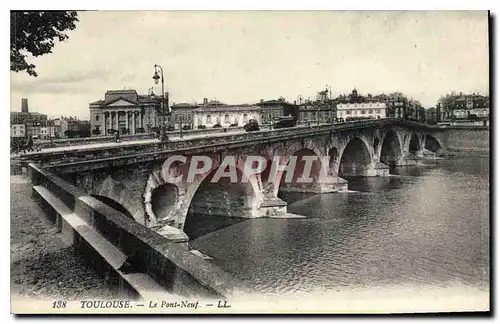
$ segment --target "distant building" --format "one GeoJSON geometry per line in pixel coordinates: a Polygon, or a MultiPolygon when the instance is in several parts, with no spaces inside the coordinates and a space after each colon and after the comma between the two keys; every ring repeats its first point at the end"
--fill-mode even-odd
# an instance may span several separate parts
{"type": "Polygon", "coordinates": [[[425,116],[426,112],[424,107],[420,104],[420,102],[412,100],[409,100],[405,118],[406,119],[417,121],[423,123],[425,122],[425,116]]]}
{"type": "Polygon", "coordinates": [[[286,116],[293,116],[299,118],[298,113],[299,109],[298,105],[287,102],[282,96],[278,100],[269,100],[265,101],[262,99],[256,105],[261,108],[261,120],[262,124],[270,124],[275,121],[281,117],[286,116]]]}
{"type": "Polygon", "coordinates": [[[345,121],[359,119],[371,119],[386,118],[387,114],[386,115],[387,104],[381,100],[368,96],[366,97],[358,95],[357,89],[353,89],[350,95],[345,98],[339,99],[339,103],[337,105],[337,117],[341,118],[345,121]]]}
{"type": "Polygon", "coordinates": [[[334,122],[337,116],[337,102],[329,98],[328,93],[329,95],[328,89],[323,91],[319,91],[316,96],[316,100],[312,101],[307,99],[303,104],[301,99],[299,101],[299,123],[329,123],[334,122]]]}
{"type": "Polygon", "coordinates": [[[47,121],[47,115],[35,112],[29,113],[31,112],[12,112],[11,110],[11,114],[10,118],[11,124],[28,124],[39,123],[43,123],[47,121]]]}
{"type": "Polygon", "coordinates": [[[404,118],[407,116],[407,112],[409,105],[408,99],[404,95],[399,93],[395,93],[388,96],[382,95],[376,97],[386,103],[387,109],[386,113],[386,117],[391,118],[404,118]]]}
{"type": "Polygon", "coordinates": [[[425,113],[425,123],[430,124],[437,124],[438,120],[437,115],[437,108],[432,107],[432,108],[427,109],[425,113]]]}
{"type": "MultiPolygon", "coordinates": [[[[40,127],[47,123],[47,115],[34,112],[29,112],[28,102],[28,98],[22,98],[21,105],[21,111],[19,112],[11,111],[10,116],[10,121],[11,125],[24,125],[24,136],[29,137],[31,136],[36,138],[40,136],[40,127]]],[[[17,135],[20,131],[20,126],[16,126],[14,129],[17,135]]]]}
{"type": "Polygon", "coordinates": [[[172,105],[172,124],[176,130],[182,126],[188,125],[193,129],[205,127],[212,128],[217,125],[221,127],[232,127],[243,126],[251,119],[255,119],[261,124],[261,109],[259,106],[246,104],[226,104],[215,100],[209,101],[205,97],[202,103],[180,103],[172,105]]]}
{"type": "Polygon", "coordinates": [[[11,124],[11,135],[9,136],[16,138],[22,138],[26,137],[26,125],[24,124],[11,124]]]}
{"type": "MultiPolygon", "coordinates": [[[[62,138],[87,137],[91,136],[90,130],[91,128],[89,120],[81,120],[75,117],[61,117],[58,121],[60,124],[60,131],[59,136],[62,138]]],[[[52,131],[55,133],[58,126],[54,126],[54,130],[52,131]]],[[[49,128],[48,133],[52,132],[49,128]]]]}
{"type": "Polygon", "coordinates": [[[475,93],[469,94],[457,93],[452,93],[441,97],[438,103],[439,109],[439,122],[451,124],[464,124],[489,125],[489,117],[490,107],[489,96],[483,96],[475,93]]]}
{"type": "MultiPolygon", "coordinates": [[[[189,125],[190,128],[194,128],[194,124],[193,115],[194,111],[201,106],[196,103],[180,103],[176,104],[174,103],[171,107],[171,123],[175,129],[179,129],[181,124],[184,125],[189,125]]],[[[208,99],[204,99],[204,103],[205,105],[208,99]]]]}
{"type": "MultiPolygon", "coordinates": [[[[92,136],[111,134],[118,130],[121,133],[135,134],[144,132],[149,133],[160,127],[161,123],[161,111],[162,97],[153,95],[140,95],[134,90],[110,90],[105,93],[104,100],[99,100],[89,104],[90,114],[90,125],[92,136]]],[[[165,112],[168,112],[168,100],[164,100],[165,112]]]]}

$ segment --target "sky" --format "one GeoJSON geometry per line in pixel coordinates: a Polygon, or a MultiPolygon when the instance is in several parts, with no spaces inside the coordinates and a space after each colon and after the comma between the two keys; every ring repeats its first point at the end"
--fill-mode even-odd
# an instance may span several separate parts
{"type": "Polygon", "coordinates": [[[251,103],[283,97],[292,102],[300,95],[304,98],[312,97],[329,84],[334,95],[350,92],[354,87],[362,94],[399,91],[419,101],[427,108],[434,106],[441,95],[451,91],[489,93],[488,15],[486,11],[438,12],[326,11],[107,11],[79,12],[79,22],[67,41],[56,43],[52,53],[28,60],[36,65],[37,79],[25,73],[11,72],[11,111],[20,111],[21,98],[28,98],[30,110],[56,117],[63,115],[89,119],[89,103],[103,98],[107,90],[134,89],[144,95],[152,85],[156,94],[161,94],[161,86],[153,83],[154,63],[162,66],[165,74],[166,90],[170,92],[170,102],[200,102],[205,98],[231,104],[251,103]]]}

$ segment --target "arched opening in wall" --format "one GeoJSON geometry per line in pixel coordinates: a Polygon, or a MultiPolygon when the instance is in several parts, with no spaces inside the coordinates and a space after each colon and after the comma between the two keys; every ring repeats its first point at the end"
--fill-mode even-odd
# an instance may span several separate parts
{"type": "MultiPolygon", "coordinates": [[[[242,182],[242,172],[236,168],[236,173],[237,181],[233,182],[230,177],[216,177],[217,169],[215,169],[207,175],[197,189],[191,201],[183,230],[191,240],[215,231],[225,227],[239,223],[251,217],[254,206],[255,194],[252,185],[250,181],[242,182]]],[[[229,166],[224,171],[229,172],[229,166]]]]}
{"type": "Polygon", "coordinates": [[[130,212],[121,204],[113,199],[110,198],[105,196],[95,195],[90,195],[93,197],[97,199],[105,204],[122,213],[132,220],[134,220],[134,218],[130,212]]]}
{"type": "Polygon", "coordinates": [[[154,214],[157,219],[160,220],[166,217],[175,209],[177,201],[178,193],[178,187],[170,183],[166,183],[160,186],[159,186],[152,191],[151,198],[151,207],[154,214]]]}
{"type": "Polygon", "coordinates": [[[378,148],[380,140],[376,137],[374,140],[373,146],[373,150],[376,152],[378,148]]]}
{"type": "Polygon", "coordinates": [[[386,133],[382,146],[380,157],[380,161],[385,164],[391,167],[396,167],[397,163],[401,157],[402,153],[401,146],[399,139],[396,133],[392,129],[386,133]]]}
{"type": "Polygon", "coordinates": [[[295,167],[288,171],[283,172],[279,182],[279,188],[278,197],[290,203],[306,198],[304,196],[315,194],[318,192],[319,180],[321,173],[322,163],[317,154],[310,149],[304,148],[294,153],[290,158],[287,166],[292,166],[292,159],[295,159],[295,167]]]}
{"type": "Polygon", "coordinates": [[[415,133],[413,133],[410,140],[409,147],[409,151],[411,154],[415,154],[419,151],[421,150],[420,144],[418,139],[415,133]]]}
{"type": "Polygon", "coordinates": [[[340,161],[339,170],[339,176],[346,178],[351,177],[366,176],[367,170],[371,162],[371,157],[368,148],[364,142],[359,138],[355,138],[349,142],[344,150],[340,161]]]}
{"type": "Polygon", "coordinates": [[[433,136],[427,135],[426,134],[425,145],[425,149],[434,152],[436,152],[441,149],[441,145],[439,143],[433,136]]]}

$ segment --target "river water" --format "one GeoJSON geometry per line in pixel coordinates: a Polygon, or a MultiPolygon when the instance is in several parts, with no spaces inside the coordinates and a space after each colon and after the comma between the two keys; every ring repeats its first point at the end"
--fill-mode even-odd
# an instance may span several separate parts
{"type": "Polygon", "coordinates": [[[199,237],[190,243],[190,247],[213,257],[212,261],[261,293],[285,295],[309,294],[319,291],[341,291],[353,288],[367,288],[403,285],[442,287],[465,286],[484,291],[489,290],[489,155],[468,154],[440,160],[427,160],[414,167],[396,168],[389,177],[348,179],[351,192],[306,196],[290,194],[282,198],[289,202],[288,211],[307,216],[307,219],[254,219],[246,220],[199,237]]]}

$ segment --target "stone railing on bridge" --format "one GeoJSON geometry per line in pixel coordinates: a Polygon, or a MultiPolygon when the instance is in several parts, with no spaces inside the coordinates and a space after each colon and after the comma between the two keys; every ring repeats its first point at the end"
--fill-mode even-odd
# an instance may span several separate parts
{"type": "MultiPolygon", "coordinates": [[[[143,297],[151,294],[151,288],[162,286],[165,292],[184,297],[227,298],[246,295],[252,290],[211,262],[190,251],[187,244],[169,240],[86,193],[81,189],[76,187],[37,165],[29,164],[29,171],[33,184],[33,195],[43,208],[65,238],[78,249],[90,254],[92,262],[103,259],[107,267],[116,273],[143,297]]],[[[160,297],[167,298],[168,294],[163,293],[160,297]]],[[[157,287],[154,292],[159,293],[157,287]]]]}
{"type": "Polygon", "coordinates": [[[24,159],[43,164],[49,167],[63,164],[64,165],[80,164],[89,162],[102,163],[106,161],[116,161],[122,159],[132,159],[133,163],[149,161],[160,159],[173,152],[183,153],[192,152],[200,152],[207,149],[216,150],[233,147],[239,147],[269,141],[280,141],[286,138],[305,137],[318,135],[327,132],[335,132],[360,128],[377,127],[397,123],[412,127],[441,128],[415,122],[398,119],[380,119],[376,120],[369,120],[331,124],[289,128],[239,134],[229,134],[224,136],[201,138],[186,140],[176,140],[160,143],[134,144],[96,148],[85,148],[54,152],[39,152],[24,154],[24,159]]]}
{"type": "MultiPolygon", "coordinates": [[[[116,140],[116,136],[94,136],[96,137],[74,138],[61,139],[45,140],[41,140],[35,141],[35,146],[36,144],[39,148],[62,147],[67,147],[85,145],[89,144],[104,143],[111,143],[116,140]]],[[[133,135],[121,135],[120,138],[121,141],[134,141],[138,140],[151,139],[155,138],[155,134],[135,134],[133,135]]]]}

